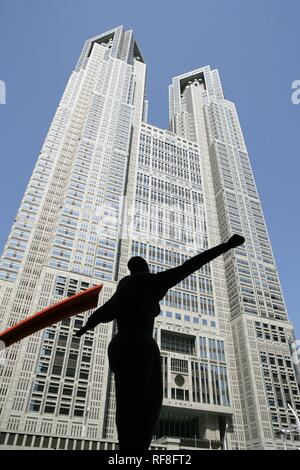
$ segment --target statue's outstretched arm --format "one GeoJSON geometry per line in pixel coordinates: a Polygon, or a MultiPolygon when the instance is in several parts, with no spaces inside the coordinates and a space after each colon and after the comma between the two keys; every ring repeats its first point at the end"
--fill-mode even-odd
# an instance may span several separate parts
{"type": "Polygon", "coordinates": [[[175,286],[191,274],[200,269],[204,265],[208,263],[217,257],[231,249],[243,244],[245,240],[243,236],[237,235],[233,235],[228,241],[205,251],[191,258],[186,261],[181,265],[177,267],[166,270],[155,274],[155,278],[161,288],[168,289],[175,286]]]}
{"type": "Polygon", "coordinates": [[[85,326],[76,332],[75,336],[79,337],[86,333],[88,330],[93,329],[100,323],[106,323],[111,321],[116,318],[115,313],[115,304],[116,292],[107,302],[93,312],[89,318],[85,326]]]}

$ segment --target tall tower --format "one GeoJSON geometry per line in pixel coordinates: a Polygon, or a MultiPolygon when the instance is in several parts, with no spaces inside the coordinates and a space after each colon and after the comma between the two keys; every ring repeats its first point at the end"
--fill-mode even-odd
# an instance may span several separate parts
{"type": "MultiPolygon", "coordinates": [[[[218,71],[205,67],[174,78],[170,89],[170,128],[178,134],[197,142],[201,157],[204,191],[209,208],[207,212],[212,219],[207,222],[210,244],[218,240],[213,237],[219,232],[221,239],[225,240],[234,232],[243,234],[246,239],[245,245],[224,255],[223,262],[230,313],[229,317],[234,347],[234,358],[238,374],[238,386],[233,389],[238,393],[247,448],[252,449],[267,449],[282,448],[279,431],[283,428],[292,428],[297,422],[287,404],[300,412],[299,381],[299,363],[292,346],[294,341],[293,327],[288,319],[269,238],[236,110],[234,104],[224,98],[218,71]]],[[[289,436],[289,445],[299,447],[300,433],[289,436]]]]}
{"type": "MultiPolygon", "coordinates": [[[[103,302],[113,293],[118,275],[119,245],[119,227],[110,221],[122,219],[122,197],[126,193],[130,156],[136,153],[144,105],[145,65],[132,32],[119,27],[87,41],[75,69],[70,78],[51,125],[19,209],[1,259],[1,328],[9,327],[32,313],[65,297],[104,281],[103,302]]],[[[74,330],[86,321],[88,315],[81,315],[49,328],[9,348],[6,353],[5,364],[1,368],[1,425],[2,437],[6,445],[23,445],[22,435],[32,446],[73,447],[76,437],[88,439],[98,446],[107,426],[113,424],[113,417],[107,420],[105,410],[108,370],[106,351],[112,332],[112,325],[103,325],[80,341],[73,336],[74,330]],[[4,432],[14,432],[7,437],[4,432]]]]}
{"type": "MultiPolygon", "coordinates": [[[[282,448],[281,438],[274,433],[281,427],[293,425],[293,415],[288,411],[287,403],[300,410],[300,398],[291,346],[293,329],[287,319],[276,269],[246,149],[234,105],[224,98],[217,70],[205,67],[174,78],[170,90],[170,130],[164,130],[147,124],[147,102],[145,98],[146,66],[132,32],[119,27],[87,41],[57,109],[3,252],[0,269],[0,320],[2,329],[51,304],[95,284],[103,283],[100,305],[112,295],[119,279],[127,273],[127,261],[133,254],[146,257],[153,272],[182,263],[187,257],[225,240],[234,232],[245,234],[246,245],[217,259],[170,291],[162,303],[162,314],[156,319],[155,337],[162,351],[164,403],[152,446],[159,448],[220,448],[225,444],[229,448],[282,448]]],[[[112,324],[102,324],[79,340],[73,333],[87,321],[88,312],[48,328],[7,349],[0,371],[0,445],[13,448],[102,449],[114,448],[116,442],[114,384],[107,362],[107,346],[115,330],[112,324]]],[[[291,448],[297,446],[297,434],[288,442],[291,448]]]]}

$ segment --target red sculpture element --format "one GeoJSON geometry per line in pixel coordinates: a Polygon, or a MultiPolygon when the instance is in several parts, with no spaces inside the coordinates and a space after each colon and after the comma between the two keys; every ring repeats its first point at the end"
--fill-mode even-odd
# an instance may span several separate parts
{"type": "Polygon", "coordinates": [[[99,294],[103,286],[103,284],[88,289],[82,292],[67,298],[25,319],[1,333],[0,334],[0,341],[3,341],[7,347],[28,336],[66,318],[68,318],[85,311],[97,307],[99,294]]]}

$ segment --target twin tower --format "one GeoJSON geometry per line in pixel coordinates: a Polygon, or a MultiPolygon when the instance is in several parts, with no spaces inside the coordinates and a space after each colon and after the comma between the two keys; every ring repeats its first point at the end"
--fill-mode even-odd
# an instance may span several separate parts
{"type": "MultiPolygon", "coordinates": [[[[300,411],[299,364],[293,352],[294,330],[288,320],[272,251],[235,105],[224,97],[218,71],[207,66],[173,78],[169,91],[169,129],[161,129],[147,123],[147,101],[145,96],[146,64],[132,32],[119,27],[87,41],[63,94],[24,195],[2,255],[0,267],[0,320],[2,329],[51,304],[103,281],[101,303],[111,297],[119,279],[126,274],[128,258],[135,255],[145,256],[153,273],[179,264],[193,254],[226,240],[234,233],[243,233],[246,244],[214,261],[170,291],[161,305],[161,315],[156,319],[155,336],[162,353],[164,389],[163,410],[152,441],[152,449],[226,448],[231,449],[281,449],[283,445],[278,430],[295,425],[295,419],[287,404],[300,411]]],[[[88,312],[52,326],[9,348],[0,366],[0,444],[3,448],[112,449],[116,446],[114,384],[107,360],[107,346],[114,332],[114,324],[101,324],[81,341],[73,335],[87,320],[88,312]]],[[[299,447],[300,434],[290,434],[288,448],[299,447]]]]}

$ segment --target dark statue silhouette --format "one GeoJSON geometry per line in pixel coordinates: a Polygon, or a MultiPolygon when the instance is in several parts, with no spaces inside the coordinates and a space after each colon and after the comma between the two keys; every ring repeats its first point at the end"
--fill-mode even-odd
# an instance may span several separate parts
{"type": "Polygon", "coordinates": [[[80,336],[100,323],[109,322],[116,319],[118,332],[111,341],[108,348],[109,364],[115,378],[116,404],[116,423],[120,450],[147,450],[150,445],[153,432],[161,410],[163,396],[162,385],[161,360],[159,347],[153,337],[154,318],[160,314],[160,302],[169,289],[175,286],[204,265],[227,251],[244,243],[245,239],[239,235],[233,235],[227,242],[212,248],[185,261],[182,265],[154,274],[150,273],[146,260],[137,256],[130,259],[128,263],[130,274],[119,281],[115,294],[106,303],[95,311],[89,318],[86,325],[75,334],[80,336]]]}

